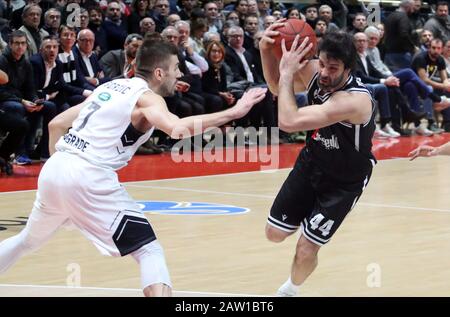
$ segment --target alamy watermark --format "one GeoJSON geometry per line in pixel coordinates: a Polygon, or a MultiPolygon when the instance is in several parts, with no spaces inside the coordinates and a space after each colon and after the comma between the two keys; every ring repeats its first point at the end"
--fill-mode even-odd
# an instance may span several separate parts
{"type": "Polygon", "coordinates": [[[366,283],[367,287],[372,288],[380,288],[381,286],[381,266],[377,263],[371,263],[367,265],[366,270],[370,274],[367,276],[366,283]]]}
{"type": "Polygon", "coordinates": [[[276,169],[279,167],[279,129],[275,127],[269,128],[261,128],[257,129],[253,127],[244,128],[242,127],[228,127],[223,129],[215,127],[205,129],[204,133],[211,136],[209,142],[204,141],[202,135],[202,121],[196,120],[194,123],[194,128],[193,133],[186,129],[178,129],[172,134],[172,138],[181,139],[173,145],[171,152],[171,157],[174,162],[204,162],[208,163],[219,162],[257,162],[261,163],[261,170],[276,169]],[[259,145],[254,147],[246,148],[251,145],[259,145]],[[191,138],[192,134],[196,136],[191,138]]]}
{"type": "Polygon", "coordinates": [[[66,285],[69,287],[81,287],[81,266],[77,263],[71,263],[67,265],[66,270],[69,274],[66,279],[66,285]]]}

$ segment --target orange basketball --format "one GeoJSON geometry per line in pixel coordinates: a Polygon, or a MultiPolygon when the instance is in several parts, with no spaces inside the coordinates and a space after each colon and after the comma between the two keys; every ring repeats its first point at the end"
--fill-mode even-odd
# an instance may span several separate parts
{"type": "Polygon", "coordinates": [[[314,56],[317,50],[317,39],[314,31],[309,24],[302,20],[298,19],[288,19],[284,26],[276,29],[279,33],[279,35],[275,37],[274,53],[277,58],[281,59],[282,54],[281,41],[283,38],[285,39],[286,47],[289,51],[297,34],[300,34],[299,44],[301,44],[305,37],[309,37],[309,43],[313,43],[313,46],[310,51],[306,58],[310,59],[314,56]]]}

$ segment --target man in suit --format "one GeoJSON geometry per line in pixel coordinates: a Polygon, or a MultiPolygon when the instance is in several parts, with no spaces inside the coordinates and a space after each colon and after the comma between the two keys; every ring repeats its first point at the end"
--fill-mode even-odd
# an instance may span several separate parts
{"type": "Polygon", "coordinates": [[[104,76],[104,73],[102,68],[98,61],[97,54],[93,51],[95,40],[95,36],[93,32],[88,29],[84,29],[79,32],[77,36],[77,44],[72,48],[77,66],[82,72],[86,79],[91,85],[96,86],[100,85],[110,80],[109,78],[104,76]]]}
{"type": "MultiPolygon", "coordinates": [[[[244,39],[244,32],[242,28],[237,26],[234,26],[229,29],[227,34],[228,42],[228,46],[226,47],[225,62],[231,69],[234,76],[233,82],[241,81],[245,81],[249,82],[249,85],[266,85],[263,78],[261,78],[255,70],[254,57],[243,47],[244,39]]],[[[249,119],[251,125],[257,129],[263,126],[268,129],[268,137],[270,137],[270,128],[276,126],[275,119],[275,112],[273,100],[273,96],[268,92],[263,100],[251,110],[245,119],[249,119]],[[265,123],[261,126],[261,119],[265,123]]],[[[244,124],[246,123],[241,121],[240,123],[244,124]]],[[[238,98],[241,96],[236,96],[234,97],[238,98]]]]}
{"type": "Polygon", "coordinates": [[[133,60],[135,59],[138,48],[142,45],[143,41],[143,36],[134,33],[127,36],[126,41],[125,39],[124,49],[110,51],[103,56],[100,60],[100,64],[103,69],[105,76],[114,79],[120,77],[124,77],[125,75],[132,67],[133,60]]]}
{"type": "Polygon", "coordinates": [[[57,59],[59,47],[58,36],[49,36],[44,38],[41,44],[40,53],[34,55],[29,59],[33,68],[34,81],[37,92],[39,98],[55,103],[57,108],[57,113],[62,112],[69,108],[69,104],[66,101],[66,95],[64,91],[64,87],[63,70],[61,62],[57,59]]]}

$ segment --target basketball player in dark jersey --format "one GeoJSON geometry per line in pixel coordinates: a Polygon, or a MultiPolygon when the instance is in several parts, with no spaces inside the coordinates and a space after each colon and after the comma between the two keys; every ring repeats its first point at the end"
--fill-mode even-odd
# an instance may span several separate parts
{"type": "Polygon", "coordinates": [[[308,131],[306,145],[300,154],[293,169],[282,186],[272,206],[266,227],[266,236],[270,241],[281,242],[300,228],[302,233],[298,241],[289,279],[278,290],[279,296],[295,296],[300,286],[318,265],[318,249],[329,241],[346,216],[358,200],[367,184],[376,161],[371,152],[371,140],[375,129],[374,114],[374,105],[371,94],[359,80],[351,75],[353,66],[356,61],[356,52],[350,35],[339,32],[326,34],[319,44],[319,60],[303,60],[313,45],[308,43],[308,37],[300,43],[298,35],[289,51],[282,42],[283,56],[280,62],[271,52],[274,41],[272,37],[278,34],[276,28],[283,24],[277,23],[266,30],[260,44],[264,75],[271,91],[278,96],[279,127],[286,132],[308,131]],[[308,106],[299,108],[296,104],[295,93],[307,91],[308,106]]]}

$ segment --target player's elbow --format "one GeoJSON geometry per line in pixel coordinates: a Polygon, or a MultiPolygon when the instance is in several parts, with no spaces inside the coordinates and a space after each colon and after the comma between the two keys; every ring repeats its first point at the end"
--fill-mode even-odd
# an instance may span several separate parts
{"type": "Polygon", "coordinates": [[[299,129],[299,128],[295,122],[288,118],[282,118],[280,117],[278,121],[279,128],[284,131],[288,133],[291,133],[300,131],[302,129],[299,129]]]}
{"type": "Polygon", "coordinates": [[[183,139],[192,136],[192,134],[189,128],[181,124],[175,124],[168,130],[170,130],[170,134],[169,134],[172,139],[183,139]]]}

